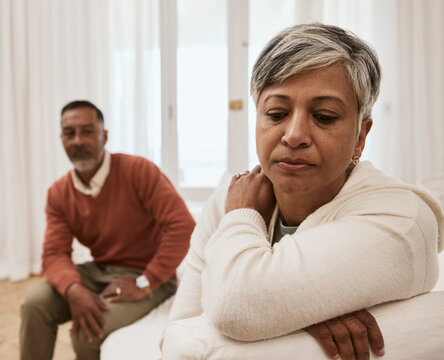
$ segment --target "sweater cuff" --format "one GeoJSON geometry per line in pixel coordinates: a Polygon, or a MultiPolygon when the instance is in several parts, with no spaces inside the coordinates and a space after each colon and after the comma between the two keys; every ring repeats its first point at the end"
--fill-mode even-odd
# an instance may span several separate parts
{"type": "Polygon", "coordinates": [[[231,211],[224,215],[219,224],[219,226],[235,225],[240,223],[244,224],[247,223],[260,228],[264,234],[267,234],[267,229],[265,221],[260,213],[256,210],[249,208],[242,208],[236,209],[231,211]]]}
{"type": "MultiPolygon", "coordinates": [[[[161,286],[163,282],[153,274],[153,272],[149,269],[150,270],[145,269],[142,274],[146,276],[150,284],[151,285],[149,285],[152,290],[155,290],[161,286]]],[[[176,276],[174,272],[172,279],[175,279],[176,276]]]]}
{"type": "MultiPolygon", "coordinates": [[[[55,284],[51,284],[64,299],[66,299],[66,294],[68,290],[74,283],[78,283],[82,284],[81,278],[80,275],[76,275],[78,276],[70,276],[70,277],[63,280],[64,281],[59,281],[55,284]]],[[[48,280],[50,283],[52,282],[48,280]]]]}

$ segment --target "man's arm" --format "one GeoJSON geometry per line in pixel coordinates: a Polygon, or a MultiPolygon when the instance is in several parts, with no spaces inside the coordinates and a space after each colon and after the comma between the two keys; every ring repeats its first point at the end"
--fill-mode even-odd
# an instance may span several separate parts
{"type": "Polygon", "coordinates": [[[73,336],[77,337],[79,329],[83,331],[88,341],[92,341],[91,329],[99,338],[103,337],[103,329],[105,325],[102,313],[107,307],[100,297],[96,294],[82,285],[80,276],[71,258],[73,237],[61,208],[57,205],[60,198],[56,193],[56,189],[52,188],[48,192],[46,210],[47,222],[42,259],[43,259],[43,268],[44,274],[47,280],[67,301],[70,307],[73,321],[73,336]]]}
{"type": "Polygon", "coordinates": [[[67,289],[74,283],[81,283],[81,278],[71,258],[72,250],[73,235],[68,225],[63,211],[59,205],[60,194],[57,193],[57,189],[54,186],[49,189],[47,199],[46,210],[46,224],[45,237],[43,247],[42,261],[43,265],[43,272],[47,280],[61,295],[65,297],[67,289]]]}
{"type": "Polygon", "coordinates": [[[175,275],[177,268],[185,256],[189,248],[191,234],[195,226],[195,222],[184,201],[164,174],[151,162],[146,161],[137,169],[136,180],[136,190],[141,201],[148,213],[152,214],[155,220],[161,226],[161,237],[159,246],[155,255],[147,265],[143,273],[149,281],[151,289],[155,289],[175,275]]]}
{"type": "MultiPolygon", "coordinates": [[[[145,209],[150,222],[154,219],[156,228],[160,228],[160,239],[155,255],[147,264],[142,274],[148,279],[149,285],[142,289],[138,287],[135,278],[127,277],[113,279],[101,293],[101,298],[107,298],[111,302],[120,302],[137,301],[147,296],[151,296],[152,292],[175,275],[178,266],[185,256],[189,248],[190,238],[195,223],[185,203],[168,179],[155,164],[143,158],[134,156],[129,159],[128,165],[125,170],[141,204],[145,209]]],[[[157,246],[153,243],[146,246],[157,246]]]]}

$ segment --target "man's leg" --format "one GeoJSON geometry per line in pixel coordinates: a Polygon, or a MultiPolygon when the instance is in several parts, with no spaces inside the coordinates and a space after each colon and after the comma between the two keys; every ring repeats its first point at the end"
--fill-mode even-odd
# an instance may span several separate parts
{"type": "MultiPolygon", "coordinates": [[[[104,338],[100,340],[97,336],[93,336],[93,341],[90,343],[87,342],[82,331],[79,332],[77,339],[72,339],[73,344],[78,360],[99,360],[100,356],[100,345],[110,333],[120,328],[128,325],[147,314],[165,300],[175,293],[176,289],[176,282],[170,280],[154,291],[151,297],[148,297],[136,302],[121,302],[115,303],[107,302],[109,310],[103,313],[106,325],[104,329],[104,338]]],[[[140,274],[140,270],[111,266],[102,266],[102,281],[108,283],[114,278],[118,277],[131,276],[135,277],[140,274]]],[[[100,282],[101,280],[96,278],[95,280],[100,282]]]]}
{"type": "Polygon", "coordinates": [[[58,325],[69,320],[71,316],[68,304],[58,292],[48,283],[44,281],[31,290],[21,307],[21,323],[19,336],[21,360],[52,360],[58,325]]]}
{"type": "MultiPolygon", "coordinates": [[[[21,323],[19,336],[21,360],[39,359],[40,360],[51,360],[53,356],[55,342],[57,333],[58,325],[70,320],[71,316],[69,305],[65,300],[47,281],[43,281],[30,291],[21,307],[21,323]]],[[[100,292],[104,285],[95,283],[93,279],[100,276],[100,271],[94,263],[86,263],[77,266],[82,278],[82,283],[93,291],[100,292]]]]}

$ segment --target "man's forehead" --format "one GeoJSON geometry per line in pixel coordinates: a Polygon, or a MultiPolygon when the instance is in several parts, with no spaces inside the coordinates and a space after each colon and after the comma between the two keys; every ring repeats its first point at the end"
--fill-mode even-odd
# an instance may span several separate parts
{"type": "Polygon", "coordinates": [[[62,123],[62,129],[75,128],[79,128],[83,129],[90,128],[94,128],[96,125],[97,124],[92,122],[86,123],[77,122],[73,121],[75,122],[68,122],[62,123]]]}
{"type": "Polygon", "coordinates": [[[99,123],[100,121],[95,110],[91,108],[87,107],[82,107],[80,108],[70,109],[64,112],[61,119],[61,123],[62,127],[69,126],[93,126],[99,123]]]}

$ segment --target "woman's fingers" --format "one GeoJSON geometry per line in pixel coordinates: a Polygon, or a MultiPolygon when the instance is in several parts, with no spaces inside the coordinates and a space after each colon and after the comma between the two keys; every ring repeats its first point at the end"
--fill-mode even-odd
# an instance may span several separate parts
{"type": "Polygon", "coordinates": [[[230,185],[235,182],[243,176],[245,175],[254,174],[260,174],[261,172],[261,167],[260,165],[256,165],[251,172],[248,170],[244,171],[243,173],[239,173],[235,175],[232,177],[230,185]]]}
{"type": "Polygon", "coordinates": [[[258,174],[260,173],[262,168],[260,167],[262,166],[258,165],[254,167],[252,171],[252,173],[258,174]]]}
{"type": "Polygon", "coordinates": [[[337,318],[335,318],[325,322],[332,335],[333,338],[337,346],[340,357],[344,360],[352,360],[356,359],[355,354],[355,350],[352,341],[352,337],[344,323],[337,318]]]}
{"type": "Polygon", "coordinates": [[[349,334],[352,341],[352,354],[355,355],[357,360],[369,360],[370,356],[370,351],[368,333],[367,329],[361,321],[354,315],[341,317],[340,319],[346,328],[349,334]]]}
{"type": "Polygon", "coordinates": [[[247,171],[241,174],[238,174],[233,177],[229,186],[225,203],[225,209],[226,213],[236,209],[247,208],[257,210],[262,216],[267,225],[271,218],[275,205],[275,199],[272,184],[262,171],[260,166],[258,165],[250,172],[247,171]]]}
{"type": "Polygon", "coordinates": [[[364,360],[370,359],[370,349],[378,356],[384,356],[384,343],[382,334],[376,321],[372,315],[366,310],[362,310],[357,312],[349,314],[320,323],[311,326],[307,328],[308,332],[317,340],[328,356],[334,359],[351,360],[349,359],[364,360]]]}
{"type": "Polygon", "coordinates": [[[330,330],[325,323],[319,323],[308,327],[307,330],[316,340],[320,345],[328,357],[332,359],[339,359],[339,354],[338,349],[336,343],[333,338],[330,330]]]}
{"type": "Polygon", "coordinates": [[[372,350],[376,355],[380,356],[384,356],[385,352],[383,336],[381,331],[375,319],[366,309],[355,312],[354,314],[362,323],[366,327],[368,334],[368,338],[370,346],[372,350]]]}

